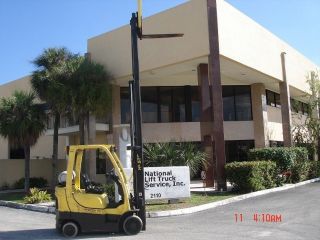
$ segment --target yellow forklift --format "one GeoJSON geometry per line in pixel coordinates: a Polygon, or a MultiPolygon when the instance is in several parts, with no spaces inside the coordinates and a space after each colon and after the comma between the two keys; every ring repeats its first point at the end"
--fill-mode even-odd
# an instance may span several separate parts
{"type": "Polygon", "coordinates": [[[59,175],[59,184],[56,188],[55,192],[56,196],[56,227],[58,231],[62,232],[65,237],[73,237],[77,236],[79,232],[124,232],[130,235],[139,233],[143,225],[141,218],[136,214],[140,211],[133,206],[133,196],[130,196],[127,184],[127,180],[119,159],[115,151],[115,147],[111,145],[77,145],[68,147],[68,159],[67,170],[59,175]],[[114,191],[109,191],[104,189],[102,184],[98,184],[91,181],[84,170],[85,152],[89,151],[98,151],[104,155],[105,159],[109,161],[109,171],[106,175],[106,180],[108,188],[114,191]]]}
{"type": "Polygon", "coordinates": [[[132,70],[133,80],[129,81],[131,108],[131,151],[133,174],[133,195],[129,194],[126,177],[118,157],[116,155],[114,146],[110,145],[84,145],[70,146],[67,170],[60,175],[59,180],[59,186],[56,187],[56,207],[57,211],[56,216],[56,228],[60,231],[67,237],[75,237],[80,232],[119,232],[123,231],[127,234],[137,234],[142,230],[146,230],[145,197],[144,182],[144,162],[142,146],[141,115],[141,103],[138,50],[138,40],[147,39],[168,38],[183,37],[182,33],[172,34],[143,34],[142,27],[142,0],[138,0],[138,13],[133,13],[130,21],[131,31],[132,70]],[[84,169],[82,164],[85,152],[89,150],[100,150],[104,152],[109,159],[111,164],[111,169],[106,175],[108,182],[115,186],[115,191],[112,193],[105,191],[102,186],[94,183],[80,170],[84,169]]]}

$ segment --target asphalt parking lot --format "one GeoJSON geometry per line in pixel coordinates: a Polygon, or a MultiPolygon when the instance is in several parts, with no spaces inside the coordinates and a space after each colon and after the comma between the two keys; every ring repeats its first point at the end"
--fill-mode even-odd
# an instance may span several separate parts
{"type": "MultiPolygon", "coordinates": [[[[196,240],[205,239],[225,240],[232,239],[238,240],[251,239],[270,239],[274,240],[291,239],[298,240],[302,239],[307,240],[318,240],[320,235],[320,182],[318,182],[281,192],[273,193],[255,198],[249,199],[197,213],[189,215],[163,218],[148,219],[147,226],[147,231],[143,232],[136,236],[129,236],[109,234],[100,234],[80,235],[78,239],[132,239],[149,240],[166,239],[170,240],[175,239],[196,240]]],[[[51,214],[38,213],[25,210],[13,209],[4,207],[0,207],[0,240],[49,239],[64,239],[61,235],[57,234],[54,228],[55,224],[55,216],[51,214]]]]}

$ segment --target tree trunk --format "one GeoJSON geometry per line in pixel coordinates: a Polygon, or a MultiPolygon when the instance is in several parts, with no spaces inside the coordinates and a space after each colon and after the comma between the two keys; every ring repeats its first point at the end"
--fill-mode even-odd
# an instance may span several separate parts
{"type": "Polygon", "coordinates": [[[318,161],[319,161],[320,147],[320,137],[318,137],[317,140],[317,145],[315,151],[316,152],[315,155],[315,159],[313,160],[318,161]]]}
{"type": "MultiPolygon", "coordinates": [[[[86,119],[86,128],[88,141],[88,144],[96,144],[96,119],[94,114],[90,113],[88,113],[86,119]]],[[[88,152],[89,168],[88,167],[89,175],[92,181],[96,181],[96,151],[91,150],[91,151],[88,152]]]]}
{"type": "Polygon", "coordinates": [[[79,129],[80,141],[80,145],[84,145],[85,143],[85,132],[84,134],[85,129],[84,124],[85,126],[84,122],[85,118],[84,120],[85,116],[84,118],[83,114],[79,114],[79,129]]]}
{"type": "Polygon", "coordinates": [[[24,189],[26,193],[28,193],[30,188],[30,146],[26,146],[24,147],[25,161],[25,176],[24,176],[25,178],[24,189]]]}
{"type": "Polygon", "coordinates": [[[51,189],[54,190],[57,182],[57,171],[58,153],[58,132],[60,125],[60,115],[59,113],[55,113],[54,126],[53,144],[52,163],[52,176],[51,185],[51,189]]]}

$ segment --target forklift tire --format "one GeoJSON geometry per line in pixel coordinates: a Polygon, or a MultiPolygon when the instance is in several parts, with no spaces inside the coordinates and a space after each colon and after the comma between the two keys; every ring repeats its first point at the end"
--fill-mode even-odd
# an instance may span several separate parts
{"type": "Polygon", "coordinates": [[[141,231],[142,227],[143,224],[141,219],[136,215],[130,215],[124,220],[123,224],[123,228],[124,232],[128,235],[135,235],[139,233],[141,231]]]}
{"type": "Polygon", "coordinates": [[[77,236],[79,232],[79,228],[78,225],[73,222],[69,221],[70,222],[65,222],[62,227],[62,231],[63,235],[67,238],[73,238],[77,236]]]}

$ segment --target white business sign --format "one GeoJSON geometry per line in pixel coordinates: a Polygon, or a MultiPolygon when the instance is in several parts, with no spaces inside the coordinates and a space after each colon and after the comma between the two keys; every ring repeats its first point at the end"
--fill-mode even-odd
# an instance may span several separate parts
{"type": "MultiPolygon", "coordinates": [[[[190,178],[189,167],[183,166],[181,167],[148,167],[144,168],[145,182],[145,200],[166,199],[178,199],[190,197],[190,178]]],[[[133,188],[132,168],[125,168],[125,172],[130,185],[131,192],[133,188]]]]}

